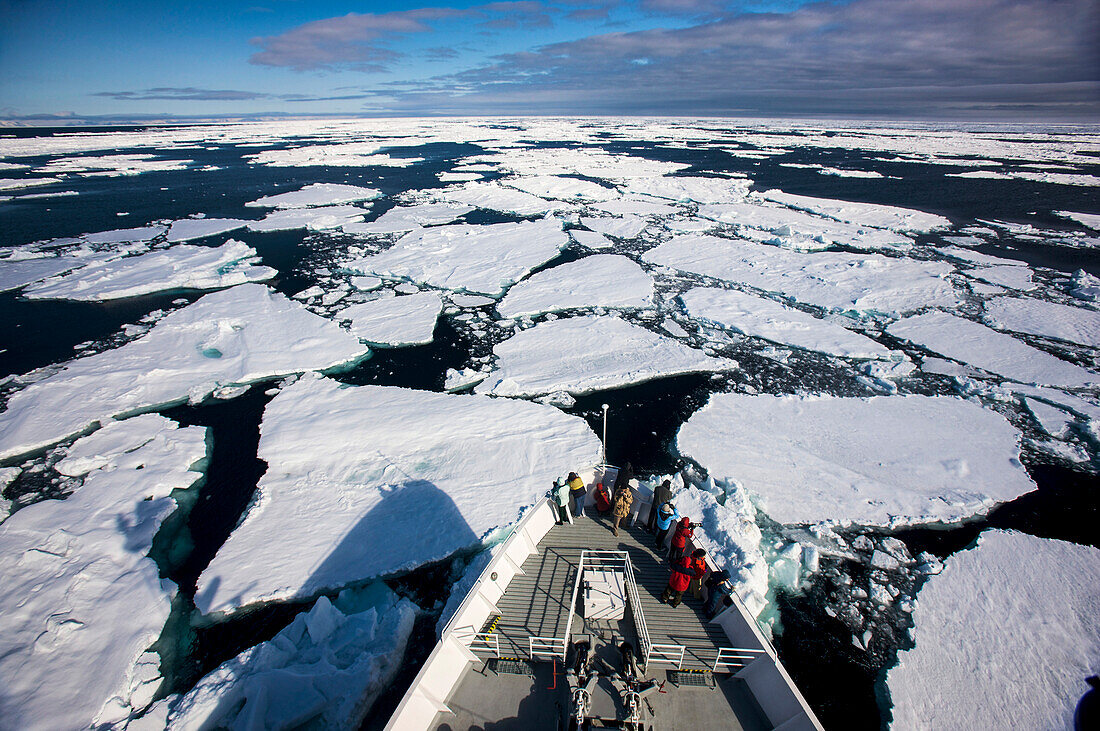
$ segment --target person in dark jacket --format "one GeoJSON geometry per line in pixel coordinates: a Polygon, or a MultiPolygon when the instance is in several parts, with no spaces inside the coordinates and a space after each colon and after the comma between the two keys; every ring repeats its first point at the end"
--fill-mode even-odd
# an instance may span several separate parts
{"type": "Polygon", "coordinates": [[[587,490],[583,480],[574,472],[570,472],[567,478],[567,484],[570,491],[569,493],[574,502],[574,515],[579,518],[584,516],[584,507],[587,494],[587,490]]]}
{"type": "Polygon", "coordinates": [[[693,525],[688,517],[682,517],[671,540],[670,562],[674,562],[682,557],[686,548],[687,541],[693,537],[693,525]]]}
{"type": "Polygon", "coordinates": [[[705,608],[708,619],[712,619],[727,606],[723,600],[731,596],[733,587],[729,572],[725,568],[711,573],[705,583],[708,593],[705,608]]]}
{"type": "Polygon", "coordinates": [[[688,588],[693,579],[699,579],[706,573],[705,559],[706,552],[702,549],[696,549],[690,557],[684,556],[673,562],[669,582],[660,599],[662,603],[668,602],[673,607],[678,606],[681,602],[683,594],[688,588]]]}
{"type": "Polygon", "coordinates": [[[657,526],[659,517],[660,506],[670,501],[672,496],[671,489],[671,485],[669,480],[664,480],[659,486],[655,488],[647,523],[647,529],[650,533],[654,533],[658,530],[657,526]]]}

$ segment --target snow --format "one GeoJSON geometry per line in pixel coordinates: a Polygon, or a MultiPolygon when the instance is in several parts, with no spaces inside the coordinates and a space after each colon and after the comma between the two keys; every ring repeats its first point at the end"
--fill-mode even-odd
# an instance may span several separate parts
{"type": "Polygon", "coordinates": [[[1039,423],[1044,432],[1055,438],[1064,438],[1073,422],[1072,416],[1062,409],[1032,398],[1025,398],[1024,400],[1028,409],[1039,423]]]}
{"type": "Polygon", "coordinates": [[[449,223],[473,210],[473,206],[444,203],[429,203],[419,205],[398,207],[391,209],[372,222],[351,224],[344,226],[345,233],[354,234],[371,234],[404,232],[422,227],[449,223]]]}
{"type": "Polygon", "coordinates": [[[531,397],[561,391],[574,395],[579,395],[686,373],[735,370],[738,366],[735,361],[709,357],[696,350],[615,317],[607,316],[583,316],[545,322],[517,334],[493,348],[497,361],[491,376],[476,387],[475,392],[503,396],[531,397]]]}
{"type": "Polygon", "coordinates": [[[985,320],[992,326],[998,329],[1044,336],[1100,349],[1100,311],[1029,298],[1005,298],[990,299],[985,305],[985,320]]]}
{"type": "Polygon", "coordinates": [[[784,295],[800,302],[838,311],[852,311],[893,315],[931,306],[954,306],[961,303],[958,294],[944,277],[955,270],[947,263],[886,257],[878,254],[854,254],[838,252],[803,253],[755,243],[700,234],[679,236],[646,253],[642,258],[648,262],[751,286],[784,295]]]}
{"type": "Polygon", "coordinates": [[[484,225],[461,224],[414,230],[402,237],[390,248],[378,254],[347,262],[344,267],[351,270],[392,279],[405,279],[439,288],[498,296],[508,287],[538,266],[554,258],[570,241],[559,220],[546,220],[484,225]]]}
{"type": "Polygon", "coordinates": [[[742,235],[792,249],[807,250],[821,249],[833,244],[840,244],[860,250],[875,250],[886,249],[905,250],[912,247],[913,241],[902,234],[858,224],[833,220],[799,210],[750,202],[701,205],[698,212],[700,217],[738,226],[742,235]]]}
{"type": "Polygon", "coordinates": [[[61,299],[91,301],[104,301],[178,289],[212,289],[271,279],[279,273],[273,268],[257,265],[259,258],[253,248],[239,241],[230,240],[218,248],[181,245],[136,256],[94,263],[69,274],[54,277],[24,290],[24,296],[33,299],[61,299]]]}
{"type": "Polygon", "coordinates": [[[496,309],[502,317],[509,318],[577,308],[599,307],[610,308],[643,308],[653,306],[654,282],[637,263],[627,257],[608,254],[596,254],[544,270],[513,286],[496,309]]]}
{"type": "Polygon", "coordinates": [[[269,466],[259,483],[256,501],[197,582],[196,604],[202,613],[229,612],[256,602],[308,597],[326,589],[406,570],[476,545],[493,532],[516,521],[522,511],[543,496],[554,478],[577,465],[593,464],[600,456],[600,443],[582,418],[566,415],[552,407],[513,400],[443,394],[380,386],[347,387],[329,379],[308,375],[284,389],[268,404],[263,418],[258,456],[269,466]]]}
{"type": "Polygon", "coordinates": [[[762,194],[763,198],[794,208],[808,211],[844,222],[903,232],[925,232],[950,227],[952,222],[945,217],[917,210],[885,205],[853,202],[796,195],[777,190],[770,190],[762,194]]]}
{"type": "Polygon", "coordinates": [[[981,534],[976,546],[948,557],[943,573],[932,577],[919,593],[913,614],[915,647],[899,652],[897,665],[888,671],[887,682],[893,703],[893,728],[1072,728],[1075,704],[1088,688],[1083,679],[1100,671],[1100,549],[1008,531],[990,530],[981,534]]]}
{"type": "Polygon", "coordinates": [[[608,236],[626,239],[634,239],[646,227],[647,221],[641,216],[628,215],[620,217],[581,217],[580,223],[595,232],[608,236]]]}
{"type": "Polygon", "coordinates": [[[171,224],[166,239],[168,243],[174,243],[203,238],[233,231],[246,226],[253,222],[245,220],[233,219],[221,219],[202,218],[198,219],[183,219],[175,221],[171,224]]]}
{"type": "MultiPolygon", "coordinates": [[[[202,476],[189,468],[207,456],[204,427],[180,428],[162,416],[142,417],[140,428],[123,421],[103,428],[103,432],[126,433],[114,442],[103,467],[90,472],[81,486],[65,500],[48,500],[25,507],[0,525],[0,577],[5,589],[0,598],[5,631],[0,634],[0,713],[5,727],[27,729],[85,728],[126,718],[130,710],[144,708],[159,683],[159,674],[143,655],[157,639],[167,619],[176,586],[159,578],[157,565],[146,555],[162,522],[177,506],[170,492],[189,487],[202,476]]],[[[82,439],[72,448],[82,451],[82,439]]],[[[109,440],[98,437],[100,447],[109,440]]]]}
{"type": "Polygon", "coordinates": [[[778,343],[843,357],[884,359],[892,357],[889,349],[868,337],[771,300],[734,290],[711,288],[695,288],[679,296],[688,315],[694,319],[719,325],[753,337],[761,338],[778,343]]]}
{"type": "Polygon", "coordinates": [[[61,256],[13,261],[0,259],[0,292],[17,289],[29,284],[84,265],[85,261],[73,256],[61,256]]]}
{"type": "Polygon", "coordinates": [[[605,201],[619,198],[620,194],[615,189],[577,178],[553,176],[530,176],[499,181],[505,185],[544,198],[580,202],[605,201]]]}
{"type": "Polygon", "coordinates": [[[692,202],[708,203],[734,202],[744,199],[752,183],[744,179],[731,179],[700,177],[677,176],[675,177],[649,177],[635,178],[628,181],[625,187],[629,193],[646,195],[686,203],[692,202]]]}
{"type": "Polygon", "coordinates": [[[325,183],[314,183],[296,191],[268,196],[246,203],[246,207],[264,207],[284,209],[303,208],[318,206],[326,206],[370,200],[381,197],[382,193],[376,189],[350,185],[325,183]]]}
{"type": "Polygon", "coordinates": [[[1053,211],[1056,215],[1076,221],[1086,227],[1100,232],[1100,214],[1094,214],[1065,211],[1053,211]]]}
{"type": "Polygon", "coordinates": [[[359,207],[347,205],[325,206],[313,208],[295,208],[279,209],[271,212],[263,219],[248,223],[248,229],[254,231],[274,231],[304,228],[311,230],[321,230],[338,228],[349,225],[355,225],[363,219],[366,210],[359,207]]]}
{"type": "Polygon", "coordinates": [[[572,229],[568,232],[579,244],[593,250],[597,250],[610,248],[615,245],[602,234],[591,231],[586,231],[582,229],[572,229]]]}
{"type": "Polygon", "coordinates": [[[65,439],[113,416],[127,414],[189,400],[196,403],[220,387],[245,384],[287,374],[334,367],[356,361],[370,351],[340,327],[261,285],[248,284],[209,294],[158,321],[147,334],[116,349],[68,362],[63,369],[12,394],[0,419],[0,460],[22,455],[65,439]]]}
{"type": "Polygon", "coordinates": [[[541,215],[552,211],[571,208],[572,204],[552,201],[518,190],[503,186],[496,182],[471,182],[435,193],[436,198],[440,201],[515,214],[521,216],[541,215]]]}
{"type": "Polygon", "coordinates": [[[1087,370],[1027,345],[1012,337],[971,321],[944,312],[930,312],[897,321],[888,326],[887,331],[895,337],[908,340],[938,354],[1023,383],[1077,387],[1096,385],[1100,378],[1087,370]]]}
{"type": "Polygon", "coordinates": [[[405,296],[383,298],[351,306],[335,314],[332,319],[351,321],[351,332],[359,339],[376,345],[397,346],[423,344],[432,342],[436,321],[444,306],[440,297],[436,292],[424,292],[405,296]]]}
{"type": "Polygon", "coordinates": [[[379,695],[389,686],[401,668],[404,653],[418,609],[407,599],[400,599],[380,582],[359,591],[345,591],[333,602],[322,595],[309,611],[301,613],[272,639],[251,647],[202,678],[191,691],[171,704],[167,727],[180,731],[213,728],[247,728],[284,729],[294,727],[359,728],[379,695]]]}
{"type": "Polygon", "coordinates": [[[992,284],[1016,290],[1026,291],[1035,289],[1037,285],[1032,279],[1032,271],[1026,267],[1014,265],[971,269],[966,271],[966,275],[992,284]]]}
{"type": "Polygon", "coordinates": [[[1019,462],[1018,433],[1001,415],[965,400],[950,397],[884,396],[865,398],[770,396],[728,393],[715,395],[680,428],[677,441],[680,452],[699,463],[717,480],[740,485],[759,499],[759,507],[777,522],[785,524],[814,524],[822,522],[893,527],[932,522],[955,522],[988,512],[997,503],[1009,501],[1036,488],[1019,462]]]}
{"type": "Polygon", "coordinates": [[[593,204],[592,208],[613,215],[625,215],[654,216],[669,215],[677,213],[679,209],[670,205],[645,198],[633,198],[626,197],[619,199],[593,204]]]}

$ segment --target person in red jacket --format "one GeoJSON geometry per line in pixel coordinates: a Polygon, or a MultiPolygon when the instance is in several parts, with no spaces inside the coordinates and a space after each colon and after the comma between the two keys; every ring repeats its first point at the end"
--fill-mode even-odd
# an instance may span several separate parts
{"type": "Polygon", "coordinates": [[[693,530],[694,526],[688,517],[683,517],[678,524],[671,541],[670,563],[675,564],[676,561],[683,556],[686,546],[687,541],[693,537],[693,530]]]}
{"type": "Polygon", "coordinates": [[[704,559],[706,553],[704,549],[696,549],[690,557],[682,557],[672,563],[672,571],[669,582],[660,599],[662,603],[669,602],[670,606],[675,607],[681,603],[683,592],[687,590],[692,579],[699,579],[707,572],[704,559]]]}

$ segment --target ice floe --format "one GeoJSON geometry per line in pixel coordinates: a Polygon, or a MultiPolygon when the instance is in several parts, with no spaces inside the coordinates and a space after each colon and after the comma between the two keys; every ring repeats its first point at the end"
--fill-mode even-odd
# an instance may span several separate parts
{"type": "Polygon", "coordinates": [[[428,203],[411,206],[403,206],[390,209],[373,222],[344,225],[343,229],[346,233],[357,234],[378,234],[404,232],[422,227],[449,223],[473,210],[473,206],[445,203],[428,203]]]}
{"type": "Polygon", "coordinates": [[[710,203],[733,202],[741,200],[747,195],[752,181],[742,179],[691,177],[684,176],[666,177],[634,178],[627,181],[624,187],[628,193],[646,195],[658,198],[662,198],[684,203],[693,202],[705,204],[710,203]]]}
{"type": "Polygon", "coordinates": [[[888,332],[897,338],[904,339],[941,355],[1007,378],[1030,384],[1076,387],[1093,386],[1100,382],[1100,376],[1085,369],[1025,344],[1009,335],[998,332],[978,323],[947,313],[934,311],[900,320],[887,326],[888,332]]]}
{"type": "Polygon", "coordinates": [[[1032,280],[1032,271],[1025,266],[1010,265],[1005,266],[981,267],[965,271],[967,276],[981,280],[985,282],[1010,289],[1025,291],[1034,290],[1038,285],[1032,280]]]}
{"type": "Polygon", "coordinates": [[[404,296],[382,298],[354,305],[334,314],[334,320],[351,320],[351,332],[361,340],[375,345],[399,346],[431,343],[437,319],[442,310],[443,304],[439,294],[432,292],[423,292],[404,296]]]}
{"type": "Polygon", "coordinates": [[[1100,214],[1094,214],[1064,211],[1053,211],[1056,215],[1076,221],[1086,227],[1100,232],[1100,214]]]}
{"type": "Polygon", "coordinates": [[[475,392],[503,396],[531,397],[562,391],[574,395],[584,394],[686,373],[735,370],[739,365],[733,360],[708,357],[699,351],[618,318],[609,316],[583,316],[545,322],[517,334],[494,347],[495,367],[490,376],[475,388],[475,392]]]}
{"type": "Polygon", "coordinates": [[[258,456],[270,466],[258,484],[259,497],[199,579],[195,603],[203,613],[228,612],[257,602],[310,596],[324,590],[419,566],[473,545],[517,519],[524,508],[533,504],[563,471],[598,460],[601,445],[583,419],[563,414],[555,408],[513,400],[443,394],[380,386],[346,387],[330,379],[307,375],[284,389],[267,406],[262,424],[258,456]]]}
{"type": "Polygon", "coordinates": [[[11,261],[6,259],[0,259],[0,292],[18,289],[34,282],[83,266],[86,262],[75,256],[62,256],[11,261]]]}
{"type": "Polygon", "coordinates": [[[593,250],[598,250],[610,248],[614,246],[613,242],[606,238],[603,234],[591,231],[587,231],[582,229],[572,229],[568,232],[579,244],[593,250]]]}
{"type": "Polygon", "coordinates": [[[626,239],[632,239],[638,236],[647,224],[646,219],[640,216],[632,215],[626,215],[621,217],[606,216],[602,217],[584,217],[580,219],[581,224],[595,232],[608,236],[626,239]]]}
{"type": "Polygon", "coordinates": [[[800,302],[838,311],[851,311],[895,315],[930,306],[955,306],[961,302],[958,294],[945,276],[955,270],[948,263],[887,257],[879,254],[853,254],[838,252],[807,253],[791,251],[768,245],[706,235],[683,235],[661,245],[642,256],[648,262],[751,286],[784,295],[800,302]]]}
{"type": "Polygon", "coordinates": [[[987,323],[998,329],[1044,336],[1100,349],[1100,311],[1029,298],[998,297],[985,302],[985,319],[987,323]]]}
{"type": "Polygon", "coordinates": [[[907,236],[883,229],[825,218],[801,210],[749,202],[702,205],[699,209],[699,217],[735,225],[743,236],[768,243],[799,250],[815,250],[838,244],[862,250],[907,250],[914,244],[907,236]]]}
{"type": "Polygon", "coordinates": [[[433,193],[439,201],[514,214],[520,216],[542,215],[552,211],[571,208],[572,204],[545,199],[513,188],[506,187],[496,182],[473,182],[433,193]]]}
{"type": "Polygon", "coordinates": [[[346,269],[393,279],[407,280],[440,288],[489,295],[500,295],[507,288],[538,266],[552,259],[570,242],[559,220],[544,220],[484,225],[460,224],[421,229],[409,232],[388,249],[381,253],[344,263],[346,269]]]}
{"type": "Polygon", "coordinates": [[[101,301],[130,297],[174,289],[212,289],[271,279],[279,273],[273,268],[258,265],[259,258],[253,248],[239,241],[231,240],[219,247],[181,245],[136,256],[94,263],[69,274],[54,277],[24,290],[24,296],[33,299],[59,299],[101,301]]]}
{"type": "Polygon", "coordinates": [[[894,728],[1074,728],[1074,706],[1089,687],[1083,680],[1100,669],[1100,549],[1008,531],[990,530],[979,536],[976,546],[947,558],[943,572],[931,578],[919,592],[913,616],[913,648],[899,652],[898,664],[887,673],[894,728]]]}
{"type": "Polygon", "coordinates": [[[334,323],[311,313],[292,301],[260,284],[247,284],[206,295],[193,304],[165,316],[145,335],[116,349],[68,362],[60,371],[32,383],[11,395],[0,418],[0,459],[8,459],[55,443],[115,416],[188,400],[199,401],[220,387],[245,384],[282,375],[332,367],[356,361],[370,350],[334,323]]]}
{"type": "Polygon", "coordinates": [[[169,227],[162,225],[149,226],[126,229],[121,229],[84,234],[79,238],[88,244],[111,245],[138,242],[148,242],[166,233],[169,227]]]}
{"type": "Polygon", "coordinates": [[[418,610],[408,599],[400,599],[380,581],[360,590],[345,590],[333,602],[322,595],[308,612],[302,612],[272,639],[250,648],[203,677],[189,693],[169,703],[166,727],[180,731],[216,728],[243,728],[284,729],[294,727],[359,728],[379,695],[390,685],[401,668],[404,652],[418,610]]]}
{"type": "Polygon", "coordinates": [[[987,512],[995,505],[1036,489],[1019,461],[1018,432],[1001,415],[965,400],[950,397],[886,396],[863,398],[769,396],[726,393],[715,395],[682,426],[677,437],[678,450],[707,469],[714,479],[742,486],[759,499],[760,508],[779,523],[897,526],[933,522],[955,522],[987,512]]]}
{"type": "Polygon", "coordinates": [[[61,182],[60,178],[24,178],[18,179],[4,178],[0,178],[0,190],[14,190],[51,184],[61,182]]]}
{"type": "MultiPolygon", "coordinates": [[[[5,727],[28,729],[86,728],[117,722],[149,704],[159,684],[158,657],[144,654],[159,636],[168,617],[175,585],[159,578],[158,566],[146,555],[162,522],[177,506],[170,492],[192,486],[202,475],[191,469],[207,455],[204,427],[177,428],[175,422],[150,414],[137,424],[115,423],[102,429],[119,439],[96,438],[105,463],[96,470],[90,461],[82,486],[64,500],[48,500],[25,507],[0,525],[0,577],[5,589],[0,599],[5,631],[0,634],[0,711],[5,727]]],[[[76,452],[83,450],[81,439],[72,448],[76,452]]]]}
{"type": "Polygon", "coordinates": [[[606,201],[593,204],[592,208],[599,210],[612,215],[625,215],[644,216],[648,217],[670,215],[677,213],[679,209],[674,206],[645,197],[624,197],[619,199],[606,201]]]}
{"type": "Polygon", "coordinates": [[[361,221],[367,211],[359,207],[347,205],[338,205],[309,208],[286,208],[273,211],[262,219],[248,223],[248,229],[254,231],[273,231],[303,228],[311,230],[321,230],[339,228],[346,225],[354,225],[361,221]]]}
{"type": "Polygon", "coordinates": [[[711,288],[695,288],[679,295],[688,315],[694,319],[719,325],[753,337],[758,337],[778,343],[849,358],[891,358],[892,351],[868,337],[771,300],[734,290],[711,288]]]}
{"type": "Polygon", "coordinates": [[[285,149],[265,150],[253,155],[248,156],[251,164],[279,167],[357,167],[376,166],[405,167],[421,162],[421,158],[399,158],[379,153],[382,148],[378,143],[347,142],[342,144],[314,145],[285,149]]]}
{"type": "Polygon", "coordinates": [[[213,236],[243,228],[253,222],[237,219],[193,218],[174,221],[170,226],[166,240],[170,243],[176,243],[213,236]]]}
{"type": "Polygon", "coordinates": [[[555,176],[532,176],[528,177],[513,178],[499,181],[504,185],[544,198],[580,202],[606,201],[619,198],[620,194],[616,189],[578,178],[555,176]]]}
{"type": "Polygon", "coordinates": [[[643,308],[652,306],[654,283],[638,264],[627,257],[609,254],[596,254],[542,271],[513,286],[496,308],[502,317],[509,318],[579,308],[599,307],[608,308],[643,308]]]}
{"type": "Polygon", "coordinates": [[[265,207],[285,209],[325,206],[371,200],[382,196],[381,190],[344,184],[314,183],[296,191],[268,196],[246,203],[247,207],[265,207]]]}
{"type": "Polygon", "coordinates": [[[844,222],[903,232],[926,232],[949,227],[952,222],[945,217],[917,210],[885,205],[853,202],[796,195],[777,190],[770,190],[760,195],[764,198],[794,208],[808,211],[844,222]]]}

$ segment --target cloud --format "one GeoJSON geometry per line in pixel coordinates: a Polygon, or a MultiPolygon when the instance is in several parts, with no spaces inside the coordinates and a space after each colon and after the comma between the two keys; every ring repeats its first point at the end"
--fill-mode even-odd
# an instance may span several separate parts
{"type": "Polygon", "coordinates": [[[127,101],[170,100],[197,101],[241,101],[270,98],[270,95],[261,93],[235,90],[215,90],[190,87],[157,87],[138,91],[96,92],[91,95],[127,101]]]}
{"type": "Polygon", "coordinates": [[[1100,13],[1094,0],[855,0],[848,4],[814,3],[786,13],[732,13],[688,27],[604,34],[498,57],[491,64],[405,88],[397,97],[409,109],[520,113],[533,110],[583,113],[722,114],[749,111],[759,114],[903,115],[1007,113],[1013,109],[1039,110],[1044,114],[1100,114],[1100,13]]]}

